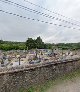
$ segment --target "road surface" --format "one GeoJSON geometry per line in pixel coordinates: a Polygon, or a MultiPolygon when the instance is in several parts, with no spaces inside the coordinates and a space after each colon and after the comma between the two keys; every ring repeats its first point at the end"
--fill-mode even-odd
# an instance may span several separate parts
{"type": "Polygon", "coordinates": [[[59,83],[53,87],[52,87],[47,91],[45,92],[80,92],[80,78],[75,78],[61,83],[59,83]]]}

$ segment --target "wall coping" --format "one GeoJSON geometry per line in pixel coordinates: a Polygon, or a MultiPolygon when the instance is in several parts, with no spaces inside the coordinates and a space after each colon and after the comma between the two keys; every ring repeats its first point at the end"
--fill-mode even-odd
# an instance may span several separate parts
{"type": "Polygon", "coordinates": [[[0,75],[7,74],[9,74],[22,71],[27,71],[33,69],[42,67],[51,65],[55,65],[54,66],[58,64],[62,64],[71,62],[75,62],[80,60],[80,58],[77,58],[73,59],[68,59],[64,61],[59,60],[61,61],[55,61],[43,63],[36,64],[30,65],[32,64],[28,65],[23,65],[12,67],[1,67],[0,70],[0,75]]]}

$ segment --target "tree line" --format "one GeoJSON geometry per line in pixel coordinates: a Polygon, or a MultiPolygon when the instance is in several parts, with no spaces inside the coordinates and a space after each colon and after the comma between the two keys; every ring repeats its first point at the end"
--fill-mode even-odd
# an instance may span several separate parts
{"type": "Polygon", "coordinates": [[[37,39],[29,38],[24,42],[18,42],[6,41],[0,40],[0,50],[6,50],[4,51],[11,50],[25,50],[23,49],[27,50],[30,49],[28,50],[33,49],[37,49],[35,48],[40,49],[46,49],[59,48],[65,50],[72,49],[70,50],[75,50],[76,48],[76,50],[80,49],[80,43],[60,43],[56,44],[52,43],[44,43],[40,36],[39,37],[35,38],[37,39]]]}

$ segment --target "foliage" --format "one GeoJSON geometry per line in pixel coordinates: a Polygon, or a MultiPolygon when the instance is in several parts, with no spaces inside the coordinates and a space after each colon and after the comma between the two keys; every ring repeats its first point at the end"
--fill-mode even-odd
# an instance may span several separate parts
{"type": "Polygon", "coordinates": [[[6,50],[4,51],[11,50],[19,50],[17,49],[21,50],[24,50],[26,46],[25,47],[25,42],[15,42],[5,41],[1,41],[0,44],[0,50],[6,50]]]}
{"type": "Polygon", "coordinates": [[[80,48],[80,43],[59,43],[55,45],[59,48],[62,48],[64,50],[69,50],[67,49],[74,50],[79,50],[80,48]]]}
{"type": "Polygon", "coordinates": [[[25,41],[27,42],[16,42],[6,41],[0,40],[0,50],[6,50],[4,51],[11,50],[18,50],[31,49],[37,49],[35,48],[40,49],[52,49],[52,47],[57,48],[59,48],[65,50],[69,50],[67,49],[74,50],[79,50],[80,48],[80,43],[60,43],[56,44],[52,43],[44,43],[41,38],[40,36],[35,39],[31,38],[29,38],[25,41]]]}
{"type": "Polygon", "coordinates": [[[28,49],[36,49],[36,48],[40,49],[44,49],[45,48],[45,44],[44,43],[40,37],[36,37],[38,38],[36,40],[31,38],[28,38],[27,42],[26,40],[26,49],[28,46],[28,49]]]}

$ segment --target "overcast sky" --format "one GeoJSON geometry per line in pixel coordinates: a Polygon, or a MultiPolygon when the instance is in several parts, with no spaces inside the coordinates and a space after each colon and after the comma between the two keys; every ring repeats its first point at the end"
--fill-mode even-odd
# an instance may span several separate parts
{"type": "MultiPolygon", "coordinates": [[[[53,43],[59,43],[66,42],[64,43],[75,42],[80,42],[80,29],[79,31],[80,27],[74,25],[74,26],[70,24],[57,21],[54,19],[50,19],[40,15],[33,13],[30,12],[26,10],[18,8],[18,7],[5,3],[0,1],[0,9],[5,10],[5,11],[15,13],[23,16],[41,20],[50,22],[51,23],[55,23],[60,24],[64,26],[71,26],[72,28],[66,28],[53,25],[43,23],[36,21],[29,20],[21,18],[11,15],[0,12],[0,39],[11,41],[27,41],[25,40],[29,37],[35,38],[40,35],[44,42],[53,43]],[[74,28],[74,27],[76,28],[75,30],[71,29],[74,28]]],[[[50,16],[57,17],[61,19],[69,21],[76,24],[80,25],[80,23],[73,21],[76,20],[80,21],[80,0],[49,0],[28,0],[33,3],[41,6],[48,9],[49,10],[53,11],[70,18],[71,18],[75,20],[71,20],[67,19],[61,16],[50,12],[36,6],[29,4],[31,3],[26,2],[23,0],[10,0],[14,2],[15,2],[24,6],[26,6],[32,9],[34,9],[43,13],[43,12],[50,15],[50,16]]],[[[1,0],[4,1],[6,0],[1,0]]]]}

